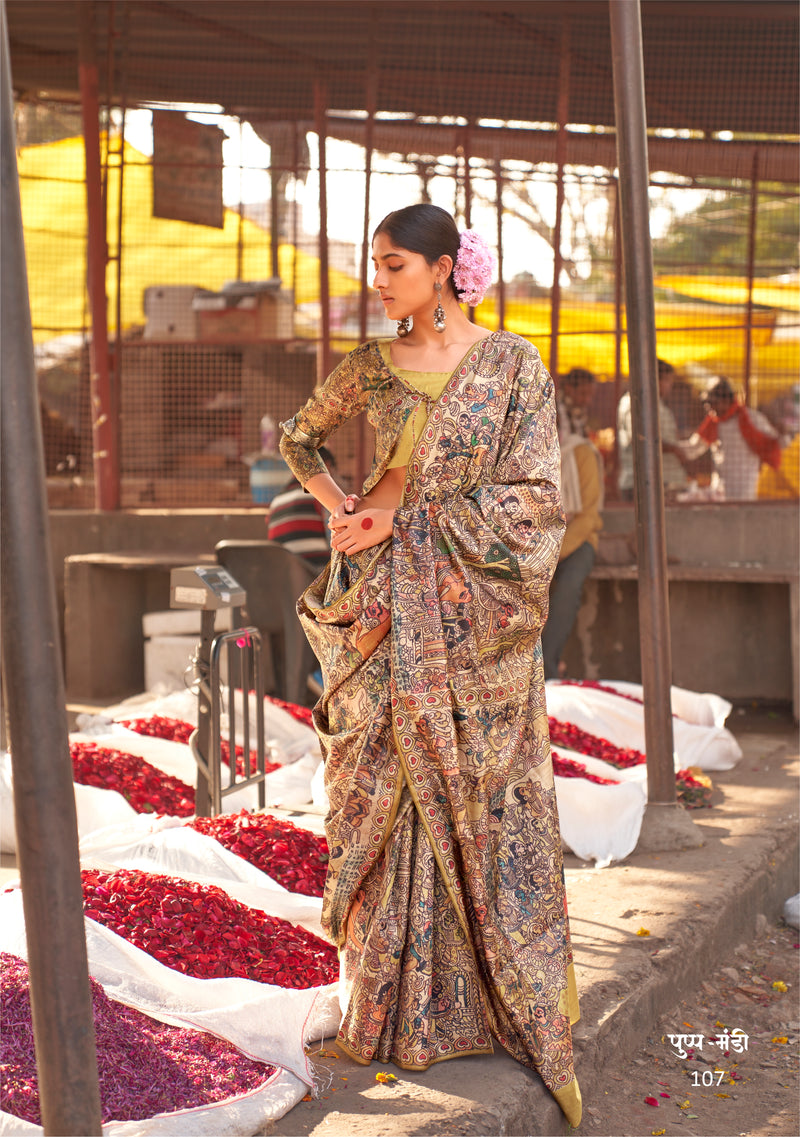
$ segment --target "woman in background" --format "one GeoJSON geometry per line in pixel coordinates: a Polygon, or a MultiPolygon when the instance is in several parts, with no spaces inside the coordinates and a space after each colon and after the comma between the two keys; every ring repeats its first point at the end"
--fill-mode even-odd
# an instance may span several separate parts
{"type": "Polygon", "coordinates": [[[493,1036],[519,1061],[538,1071],[573,1126],[580,1120],[580,1095],[573,1071],[570,1023],[577,1015],[544,691],[540,637],[563,530],[552,382],[535,348],[518,336],[471,324],[458,303],[479,304],[493,271],[491,254],[475,232],[460,232],[447,212],[426,203],[395,211],[381,222],[373,237],[374,282],[390,319],[398,321],[397,337],[370,342],[352,351],[284,429],[281,452],[305,488],[331,512],[333,558],[329,567],[301,597],[297,609],[324,674],[324,693],[314,712],[325,760],[330,864],[323,905],[323,926],[341,951],[343,1016],[338,1042],[357,1062],[392,1061],[404,1069],[421,1069],[449,1057],[491,1052],[493,1036]],[[375,460],[360,497],[346,496],[319,460],[318,449],[335,429],[365,409],[376,433],[375,460]]]}

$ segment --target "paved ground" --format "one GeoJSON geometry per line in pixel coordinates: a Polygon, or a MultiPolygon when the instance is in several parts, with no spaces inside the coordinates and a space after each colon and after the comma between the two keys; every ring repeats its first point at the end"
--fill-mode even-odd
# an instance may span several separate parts
{"type": "MultiPolygon", "coordinates": [[[[789,716],[751,709],[733,713],[728,723],[743,747],[744,757],[734,770],[714,775],[713,809],[691,813],[704,841],[702,847],[666,853],[636,853],[620,864],[599,870],[570,856],[566,857],[567,885],[582,1019],[575,1030],[576,1067],[587,1111],[579,1133],[589,1133],[610,1082],[639,1052],[650,1034],[675,1011],[675,1032],[683,1030],[677,1018],[683,996],[694,989],[739,945],[749,945],[759,930],[780,917],[785,899],[798,891],[798,734],[789,716]]],[[[538,1078],[501,1052],[489,1058],[455,1059],[416,1075],[381,1066],[359,1067],[338,1053],[332,1039],[320,1046],[315,1063],[324,1086],[317,1099],[303,1101],[285,1117],[262,1132],[268,1137],[393,1137],[467,1135],[558,1135],[566,1132],[563,1117],[538,1078]],[[398,1081],[388,1085],[377,1083],[376,1072],[395,1071],[398,1081]]],[[[634,1123],[617,1137],[630,1137],[659,1129],[654,1115],[652,1129],[640,1130],[634,1123]]],[[[13,859],[4,858],[0,877],[15,875],[13,859]]],[[[796,1009],[797,974],[787,980],[796,1009]]],[[[709,1131],[688,1127],[685,1132],[699,1134],[709,1131]]],[[[320,818],[307,819],[316,828],[320,818]]]]}
{"type": "MultiPolygon", "coordinates": [[[[582,1019],[575,1031],[576,1067],[583,1094],[587,1121],[577,1132],[593,1133],[591,1112],[606,1095],[607,1078],[637,1052],[661,1016],[678,1009],[682,994],[697,987],[731,950],[752,940],[765,921],[779,918],[785,899],[798,891],[798,742],[796,729],[788,716],[752,711],[732,715],[729,725],[741,743],[745,755],[735,770],[714,775],[713,809],[691,814],[705,841],[702,848],[665,853],[634,854],[623,863],[600,870],[567,856],[567,883],[582,1019]]],[[[383,1086],[374,1079],[383,1066],[360,1067],[348,1060],[327,1039],[318,1056],[318,1070],[331,1081],[316,1100],[306,1100],[264,1132],[271,1137],[407,1137],[414,1135],[558,1135],[567,1131],[561,1114],[539,1080],[501,1052],[490,1058],[454,1059],[415,1076],[395,1069],[398,1082],[383,1086]]],[[[643,1132],[633,1127],[617,1137],[643,1132]]]]}

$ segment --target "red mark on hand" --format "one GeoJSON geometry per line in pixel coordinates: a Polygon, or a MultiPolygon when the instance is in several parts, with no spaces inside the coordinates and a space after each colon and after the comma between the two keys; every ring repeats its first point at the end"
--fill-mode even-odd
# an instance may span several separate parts
{"type": "Polygon", "coordinates": [[[373,525],[373,520],[369,517],[365,517],[361,522],[362,529],[367,530],[371,529],[373,525]]]}

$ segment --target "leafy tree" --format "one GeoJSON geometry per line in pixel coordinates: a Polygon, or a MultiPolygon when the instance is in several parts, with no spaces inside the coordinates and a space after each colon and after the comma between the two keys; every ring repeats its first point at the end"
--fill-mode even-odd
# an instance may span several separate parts
{"type": "MultiPolygon", "coordinates": [[[[710,191],[707,198],[692,212],[679,216],[675,215],[664,236],[654,241],[654,258],[659,271],[696,268],[706,273],[741,275],[747,266],[751,203],[749,193],[719,189],[710,191]]],[[[757,196],[755,256],[755,276],[771,276],[798,270],[798,238],[800,234],[800,198],[783,187],[764,185],[757,196]]]]}

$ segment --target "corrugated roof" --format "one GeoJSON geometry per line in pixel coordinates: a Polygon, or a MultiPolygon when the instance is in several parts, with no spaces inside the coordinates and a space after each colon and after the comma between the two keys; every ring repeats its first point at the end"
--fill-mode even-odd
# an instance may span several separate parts
{"type": "MultiPolygon", "coordinates": [[[[179,102],[221,104],[226,110],[264,118],[312,119],[315,80],[326,83],[328,108],[365,109],[368,81],[375,79],[377,109],[410,115],[552,123],[557,121],[561,52],[566,28],[569,42],[569,122],[614,126],[613,87],[607,0],[531,0],[524,2],[449,0],[379,4],[368,0],[223,0],[100,0],[95,4],[97,53],[103,94],[109,88],[106,65],[110,54],[114,61],[111,87],[117,98],[124,88],[130,103],[179,102]]],[[[796,134],[799,120],[798,5],[792,0],[644,0],[642,10],[648,126],[678,129],[796,134]]],[[[7,0],[13,80],[17,90],[78,95],[78,6],[74,0],[7,0]]]]}

